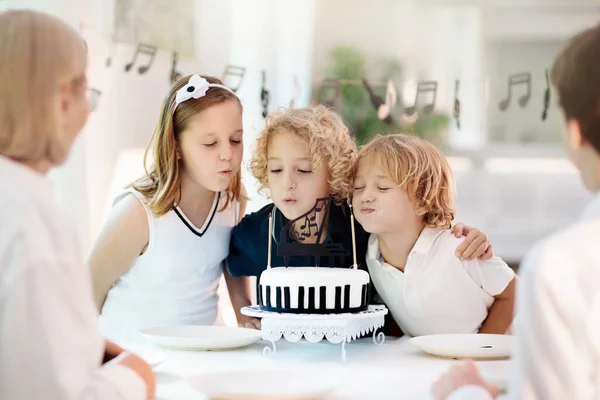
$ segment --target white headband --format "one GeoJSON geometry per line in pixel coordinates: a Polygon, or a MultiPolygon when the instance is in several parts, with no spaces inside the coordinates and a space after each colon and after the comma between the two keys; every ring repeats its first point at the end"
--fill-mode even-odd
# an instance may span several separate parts
{"type": "Polygon", "coordinates": [[[204,96],[209,88],[214,87],[221,88],[227,90],[235,95],[235,92],[226,86],[220,84],[216,84],[210,83],[205,79],[194,73],[190,78],[187,84],[180,89],[176,93],[175,104],[175,108],[181,103],[192,98],[197,99],[204,96]]]}

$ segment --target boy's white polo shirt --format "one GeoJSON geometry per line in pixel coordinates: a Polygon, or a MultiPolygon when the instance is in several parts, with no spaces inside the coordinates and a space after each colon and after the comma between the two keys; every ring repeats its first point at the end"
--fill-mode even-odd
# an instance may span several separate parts
{"type": "Polygon", "coordinates": [[[462,261],[455,255],[455,251],[464,238],[456,238],[449,229],[425,227],[421,233],[410,253],[403,272],[384,262],[379,251],[377,235],[370,236],[366,260],[371,278],[379,295],[404,333],[411,336],[448,333],[476,333],[486,318],[495,296],[503,292],[514,277],[514,272],[499,256],[486,261],[478,260],[462,261]]]}

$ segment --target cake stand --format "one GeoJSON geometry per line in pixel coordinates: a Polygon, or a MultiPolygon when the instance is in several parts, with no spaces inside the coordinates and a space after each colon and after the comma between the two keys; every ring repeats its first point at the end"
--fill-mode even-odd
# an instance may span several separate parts
{"type": "Polygon", "coordinates": [[[356,313],[332,314],[304,314],[282,313],[262,310],[259,306],[249,306],[241,309],[242,314],[253,317],[261,318],[262,329],[261,327],[262,339],[270,342],[270,346],[266,346],[263,350],[263,355],[273,357],[276,351],[275,342],[283,337],[290,342],[297,342],[303,337],[312,344],[318,342],[325,338],[330,342],[336,344],[341,343],[341,354],[342,362],[346,362],[346,343],[373,332],[373,342],[377,345],[384,344],[385,336],[383,332],[376,333],[384,324],[384,319],[388,311],[384,305],[369,305],[367,310],[356,313]]]}

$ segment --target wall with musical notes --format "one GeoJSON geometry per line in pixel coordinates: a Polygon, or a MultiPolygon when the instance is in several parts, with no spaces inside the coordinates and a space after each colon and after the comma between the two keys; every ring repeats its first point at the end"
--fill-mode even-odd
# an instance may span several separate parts
{"type": "MultiPolygon", "coordinates": [[[[172,81],[179,76],[197,73],[212,75],[223,79],[239,95],[244,107],[245,147],[245,166],[251,153],[255,137],[264,124],[264,112],[274,112],[278,107],[295,102],[296,106],[308,105],[310,100],[311,58],[313,41],[311,21],[315,10],[310,1],[274,3],[270,0],[248,2],[240,0],[226,0],[218,2],[196,1],[190,13],[196,16],[195,57],[186,56],[170,49],[162,49],[151,43],[128,44],[94,35],[95,30],[83,31],[89,40],[91,62],[89,74],[90,84],[101,89],[102,94],[86,128],[85,136],[90,149],[97,149],[87,160],[89,180],[95,183],[88,188],[92,218],[90,229],[92,237],[97,232],[110,204],[109,188],[114,174],[114,166],[120,153],[125,150],[145,147],[156,123],[161,103],[172,81]]],[[[254,179],[245,172],[245,183],[250,193],[256,192],[254,179]]],[[[106,5],[102,10],[105,19],[110,19],[112,10],[106,5]]],[[[262,204],[264,198],[257,195],[252,198],[262,204]]],[[[111,24],[105,23],[106,29],[111,32],[111,24]]]]}
{"type": "MultiPolygon", "coordinates": [[[[366,78],[372,81],[379,76],[383,59],[396,59],[402,64],[403,76],[393,81],[402,103],[409,106],[413,105],[419,81],[437,81],[435,110],[452,114],[459,110],[460,119],[449,126],[448,144],[455,149],[476,149],[494,142],[558,142],[559,130],[555,120],[554,101],[546,112],[546,118],[542,119],[546,89],[545,69],[549,67],[560,46],[568,37],[584,27],[594,25],[600,18],[600,4],[578,1],[557,5],[551,0],[544,2],[503,2],[479,1],[459,5],[452,1],[443,2],[429,1],[413,2],[409,1],[359,0],[353,3],[354,7],[346,7],[343,0],[318,2],[315,49],[313,69],[316,75],[323,75],[331,61],[330,49],[340,45],[350,45],[368,58],[366,78]],[[514,102],[506,103],[507,110],[501,112],[497,105],[508,96],[508,84],[509,75],[530,74],[528,86],[524,83],[513,85],[514,102]],[[516,101],[528,87],[530,91],[529,99],[522,108],[516,101]],[[528,48],[520,51],[519,46],[528,48]]],[[[377,91],[378,96],[384,96],[383,81],[377,91]]],[[[433,100],[430,92],[427,102],[433,100]]]]}
{"type": "Polygon", "coordinates": [[[490,142],[495,143],[560,143],[561,131],[561,122],[556,99],[548,99],[548,108],[545,112],[545,91],[549,87],[545,72],[564,42],[528,42],[502,41],[488,43],[486,54],[486,62],[489,75],[499,77],[490,81],[490,103],[487,109],[487,131],[490,142]]]}
{"type": "MultiPolygon", "coordinates": [[[[488,218],[488,208],[528,210],[505,199],[494,205],[477,187],[505,190],[503,183],[514,181],[513,177],[494,182],[485,168],[484,156],[505,150],[508,157],[524,149],[498,148],[497,142],[540,142],[539,131],[548,139],[557,139],[557,114],[552,106],[545,108],[547,83],[544,72],[558,46],[573,32],[600,20],[600,8],[529,8],[524,13],[516,0],[510,7],[479,8],[476,2],[455,6],[417,0],[346,0],[184,0],[176,4],[184,10],[180,28],[166,33],[159,25],[178,13],[153,17],[163,35],[159,41],[137,31],[136,24],[154,20],[143,13],[144,4],[167,4],[167,0],[106,0],[5,0],[8,6],[31,7],[57,14],[81,31],[89,47],[89,80],[96,106],[68,165],[55,173],[57,192],[65,209],[69,209],[81,231],[85,247],[96,234],[111,200],[108,189],[113,179],[115,163],[122,151],[145,147],[153,129],[162,99],[175,78],[196,72],[222,77],[236,90],[244,105],[245,163],[252,152],[254,139],[264,123],[264,116],[285,105],[304,106],[321,97],[318,89],[325,88],[322,101],[335,103],[336,93],[353,84],[369,98],[366,103],[386,125],[417,114],[441,112],[449,115],[449,153],[473,161],[472,173],[458,190],[471,195],[461,199],[461,210],[471,211],[463,221],[494,231],[493,216],[488,218]],[[329,50],[339,44],[351,45],[367,54],[369,61],[366,75],[350,81],[337,81],[325,73],[329,50]],[[376,77],[382,66],[380,56],[400,60],[404,75],[398,79],[378,81],[376,77]],[[181,42],[172,38],[193,28],[193,37],[181,42]],[[127,17],[118,7],[126,4],[138,14],[127,17]],[[471,205],[467,199],[482,199],[471,205]],[[535,135],[522,135],[530,129],[535,135]]],[[[246,173],[245,183],[253,197],[248,212],[260,207],[267,199],[255,194],[254,180],[246,173]]],[[[540,208],[549,214],[564,212],[561,200],[540,208]]],[[[529,236],[534,237],[544,216],[537,213],[529,236]]],[[[547,181],[542,191],[548,194],[558,181],[547,181]]],[[[516,213],[511,221],[526,221],[526,216],[516,213]]],[[[534,187],[523,180],[519,191],[534,187]]],[[[561,157],[557,145],[550,156],[561,157]]],[[[535,167],[527,179],[537,179],[535,167]]],[[[535,157],[549,155],[542,150],[535,157]]]]}

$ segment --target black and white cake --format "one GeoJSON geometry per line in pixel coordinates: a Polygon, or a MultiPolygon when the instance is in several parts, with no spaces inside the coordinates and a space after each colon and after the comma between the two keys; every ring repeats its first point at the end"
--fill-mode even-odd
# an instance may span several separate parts
{"type": "Polygon", "coordinates": [[[260,276],[258,294],[258,302],[261,309],[274,312],[305,314],[323,314],[354,313],[364,311],[368,308],[368,289],[370,280],[368,272],[357,268],[354,226],[354,218],[351,214],[351,226],[354,263],[352,268],[324,267],[287,267],[289,256],[314,256],[316,266],[320,258],[327,257],[331,260],[337,257],[345,257],[349,253],[339,244],[333,243],[323,225],[323,221],[329,221],[332,197],[317,199],[315,206],[306,213],[295,219],[288,222],[281,230],[277,251],[284,259],[284,267],[271,267],[272,225],[273,213],[277,212],[275,205],[269,217],[268,255],[267,268],[260,276]]]}
{"type": "Polygon", "coordinates": [[[296,313],[330,314],[337,313],[351,313],[363,311],[368,308],[368,296],[369,276],[366,271],[353,268],[286,267],[278,267],[276,268],[269,268],[262,272],[259,282],[258,299],[259,304],[263,310],[279,312],[296,313]]]}

